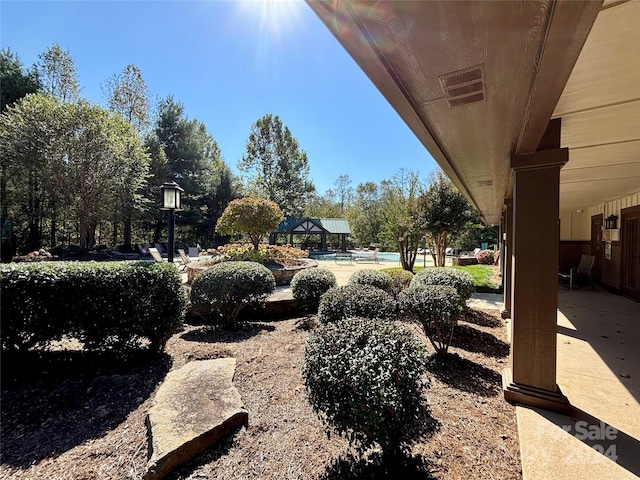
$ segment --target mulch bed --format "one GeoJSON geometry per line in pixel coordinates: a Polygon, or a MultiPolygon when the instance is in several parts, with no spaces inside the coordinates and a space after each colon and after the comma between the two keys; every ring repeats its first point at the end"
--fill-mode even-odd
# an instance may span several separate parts
{"type": "MultiPolygon", "coordinates": [[[[144,418],[166,373],[194,360],[232,356],[238,359],[235,383],[249,412],[249,427],[238,430],[167,478],[174,479],[322,479],[355,478],[520,479],[521,475],[515,409],[502,399],[500,374],[507,361],[504,326],[497,311],[471,310],[460,324],[450,355],[444,360],[432,357],[430,389],[426,393],[434,416],[440,423],[440,430],[431,438],[413,446],[413,456],[399,476],[398,467],[380,464],[378,452],[372,451],[363,460],[357,458],[345,439],[328,434],[308,404],[301,374],[308,331],[300,328],[300,318],[270,323],[252,323],[240,332],[214,332],[192,325],[169,340],[165,354],[152,356],[144,353],[125,358],[74,351],[49,351],[20,356],[2,355],[2,450],[0,479],[139,479],[144,474],[147,457],[147,435],[144,418]]],[[[413,328],[423,340],[427,341],[419,330],[413,328]]]]}

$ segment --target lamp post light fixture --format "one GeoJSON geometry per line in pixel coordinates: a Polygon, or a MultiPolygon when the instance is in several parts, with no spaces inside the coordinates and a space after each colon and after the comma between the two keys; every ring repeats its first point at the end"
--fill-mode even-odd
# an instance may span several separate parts
{"type": "Polygon", "coordinates": [[[161,210],[166,210],[169,212],[168,231],[168,261],[173,264],[174,244],[174,236],[175,212],[182,210],[181,205],[183,189],[178,184],[173,181],[164,183],[161,187],[162,197],[162,206],[161,210]]]}
{"type": "Polygon", "coordinates": [[[614,230],[617,228],[617,224],[618,216],[612,214],[606,218],[605,221],[605,229],[608,230],[614,230]]]}

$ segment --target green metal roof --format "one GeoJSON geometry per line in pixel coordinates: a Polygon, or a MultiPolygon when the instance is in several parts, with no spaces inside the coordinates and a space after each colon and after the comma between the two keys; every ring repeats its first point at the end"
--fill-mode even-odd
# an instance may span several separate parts
{"type": "Polygon", "coordinates": [[[277,227],[274,233],[288,233],[305,222],[310,221],[322,228],[328,233],[333,234],[350,234],[351,232],[347,219],[331,218],[285,218],[277,227]]]}

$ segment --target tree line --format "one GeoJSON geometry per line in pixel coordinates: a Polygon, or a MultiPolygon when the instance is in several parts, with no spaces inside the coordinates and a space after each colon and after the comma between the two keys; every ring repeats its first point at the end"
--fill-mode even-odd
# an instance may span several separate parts
{"type": "Polygon", "coordinates": [[[423,244],[436,253],[450,245],[473,248],[483,241],[494,243],[495,231],[485,228],[480,218],[442,172],[436,171],[425,185],[419,181],[418,173],[402,170],[391,179],[379,183],[365,182],[354,188],[348,174],[337,177],[333,188],[320,195],[309,177],[308,156],[280,117],[269,113],[252,124],[243,157],[238,162],[239,176],[234,175],[224,159],[220,147],[202,122],[187,117],[184,106],[171,95],[155,102],[155,109],[141,71],[135,65],[128,65],[102,83],[105,105],[95,105],[82,98],[76,68],[70,52],[55,44],[40,55],[37,64],[25,69],[18,55],[7,49],[0,50],[1,100],[0,131],[0,200],[3,223],[3,253],[9,250],[23,253],[45,246],[52,248],[71,244],[88,249],[103,245],[109,248],[131,249],[134,243],[159,242],[166,231],[166,219],[160,207],[160,184],[173,180],[184,188],[183,212],[176,217],[176,236],[185,241],[210,245],[226,242],[215,231],[216,223],[231,200],[250,195],[275,202],[286,217],[319,217],[348,218],[352,232],[352,241],[364,246],[377,243],[387,250],[400,250],[404,268],[412,267],[418,247],[423,244]],[[7,236],[7,218],[12,222],[13,236],[7,236]]]}
{"type": "Polygon", "coordinates": [[[289,130],[276,115],[268,114],[253,124],[239,167],[245,178],[234,175],[224,159],[218,144],[202,122],[187,117],[184,106],[172,96],[158,100],[152,115],[151,97],[141,71],[135,65],[128,65],[101,84],[106,105],[95,105],[81,98],[77,72],[70,52],[55,44],[39,56],[38,62],[28,69],[24,67],[19,57],[8,49],[0,50],[2,97],[0,122],[1,198],[3,225],[10,219],[13,232],[10,239],[3,228],[3,242],[12,242],[11,250],[26,252],[43,246],[54,247],[72,243],[86,250],[101,245],[129,250],[134,243],[159,242],[166,226],[164,215],[159,209],[160,184],[173,180],[182,186],[186,193],[183,204],[184,211],[177,217],[177,237],[196,243],[211,244],[220,241],[215,232],[216,222],[230,201],[245,195],[261,196],[275,201],[289,215],[302,215],[309,194],[316,191],[309,174],[308,157],[289,130]]]}

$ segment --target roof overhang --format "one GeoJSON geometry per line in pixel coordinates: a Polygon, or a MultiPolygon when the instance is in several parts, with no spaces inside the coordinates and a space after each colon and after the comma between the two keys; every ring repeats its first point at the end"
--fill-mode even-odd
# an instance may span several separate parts
{"type": "MultiPolygon", "coordinates": [[[[544,0],[533,2],[475,1],[413,1],[391,2],[352,1],[327,2],[309,0],[310,6],[390,103],[453,182],[490,225],[499,223],[505,197],[510,195],[512,187],[511,156],[534,152],[551,118],[570,116],[563,124],[562,146],[570,148],[584,144],[594,128],[614,132],[613,141],[621,141],[625,166],[617,169],[616,177],[626,168],[626,180],[619,179],[620,189],[612,183],[602,186],[615,194],[637,191],[640,184],[640,162],[637,143],[640,139],[640,67],[638,22],[640,2],[600,1],[544,0]],[[622,89],[616,85],[620,68],[626,68],[622,89]],[[581,115],[582,108],[594,113],[592,121],[581,115]],[[602,107],[602,103],[614,103],[612,113],[602,107]],[[577,60],[580,74],[572,75],[577,60]],[[608,90],[607,95],[597,95],[600,89],[608,90]],[[602,25],[594,24],[601,13],[602,25]],[[622,55],[619,62],[610,59],[622,55]]],[[[573,182],[568,189],[561,186],[561,200],[585,208],[600,202],[605,197],[589,194],[589,181],[597,181],[596,171],[614,160],[604,151],[585,148],[579,162],[569,161],[561,178],[573,182]]],[[[599,142],[618,152],[618,145],[600,131],[599,142]]]]}

